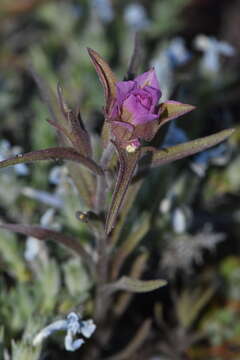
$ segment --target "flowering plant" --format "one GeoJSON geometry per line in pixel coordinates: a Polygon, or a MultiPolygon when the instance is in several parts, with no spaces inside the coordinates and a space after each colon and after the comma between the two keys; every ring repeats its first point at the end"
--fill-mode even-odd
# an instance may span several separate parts
{"type": "MultiPolygon", "coordinates": [[[[110,312],[114,322],[122,310],[111,311],[114,303],[116,291],[126,291],[130,293],[152,291],[166,284],[166,281],[160,279],[148,280],[140,280],[147,258],[142,255],[138,258],[128,276],[120,275],[124,262],[150,228],[149,218],[145,217],[134,237],[128,237],[123,242],[119,241],[124,222],[140,187],[142,178],[150,169],[196,153],[217,144],[230,136],[234,130],[225,130],[213,135],[163,149],[153,145],[152,141],[158,134],[161,127],[169,121],[193,110],[194,106],[174,101],[159,103],[161,92],[154,68],[132,79],[134,80],[117,81],[111,69],[98,53],[89,48],[89,53],[104,89],[106,103],[104,109],[105,120],[102,132],[102,149],[100,161],[94,158],[90,135],[84,126],[80,114],[75,112],[67,106],[61,87],[57,87],[57,98],[45,82],[31,68],[30,70],[41,90],[51,115],[49,123],[58,131],[60,146],[18,155],[0,162],[0,168],[12,165],[34,161],[62,159],[67,161],[68,170],[88,211],[81,210],[76,213],[77,219],[85,223],[96,241],[86,245],[73,236],[41,226],[13,224],[0,224],[2,228],[34,237],[40,240],[53,240],[62,244],[81,257],[93,280],[95,291],[93,309],[93,317],[98,327],[105,326],[107,312],[110,312]],[[109,205],[108,194],[113,194],[109,205]],[[122,207],[124,200],[126,205],[122,207]]],[[[67,348],[75,349],[83,343],[81,339],[75,344],[74,336],[79,333],[84,334],[77,316],[77,328],[73,331],[66,320],[60,322],[61,328],[67,330],[67,348]]],[[[95,331],[96,346],[105,346],[108,341],[108,334],[101,337],[101,332],[95,331]]],[[[56,331],[55,327],[50,326],[39,338],[43,339],[50,331],[56,331]]],[[[150,324],[148,320],[143,326],[146,332],[149,328],[150,324]]],[[[96,328],[91,327],[91,334],[96,328]]]]}

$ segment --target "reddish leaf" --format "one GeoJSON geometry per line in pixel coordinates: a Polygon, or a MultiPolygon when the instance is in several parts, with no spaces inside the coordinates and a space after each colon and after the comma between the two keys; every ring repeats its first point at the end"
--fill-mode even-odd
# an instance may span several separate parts
{"type": "Polygon", "coordinates": [[[81,120],[80,118],[79,120],[80,114],[79,114],[74,113],[71,109],[69,109],[64,99],[63,95],[63,91],[60,85],[58,84],[57,90],[58,94],[58,98],[61,110],[65,117],[67,121],[68,125],[70,129],[67,134],[65,133],[71,141],[75,150],[90,157],[92,156],[92,152],[89,134],[88,133],[85,129],[81,120]]]}
{"type": "Polygon", "coordinates": [[[16,156],[0,162],[0,168],[2,168],[16,164],[30,162],[44,160],[56,160],[60,159],[65,160],[77,162],[83,165],[96,174],[103,175],[102,169],[92,160],[80,154],[71,148],[63,147],[52,147],[54,148],[45,149],[31,152],[24,154],[20,154],[16,156]]]}
{"type": "Polygon", "coordinates": [[[90,254],[86,250],[79,242],[79,241],[71,236],[62,234],[62,233],[52,230],[38,226],[25,225],[17,224],[0,224],[0,228],[8,230],[28,236],[34,237],[40,240],[52,240],[61,244],[79,254],[88,265],[92,266],[92,260],[90,254]]]}
{"type": "Polygon", "coordinates": [[[111,105],[111,100],[115,97],[116,91],[116,80],[115,76],[109,66],[97,52],[89,48],[88,47],[88,52],[91,58],[104,89],[105,96],[106,102],[106,111],[108,111],[111,105]]]}

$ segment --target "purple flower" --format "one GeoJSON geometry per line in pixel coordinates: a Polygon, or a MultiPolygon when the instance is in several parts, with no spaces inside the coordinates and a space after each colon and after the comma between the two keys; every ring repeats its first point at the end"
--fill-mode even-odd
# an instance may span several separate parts
{"type": "Polygon", "coordinates": [[[154,69],[151,70],[137,77],[132,81],[123,81],[117,82],[116,86],[117,90],[117,95],[114,108],[116,116],[120,116],[122,120],[131,124],[135,126],[141,124],[143,124],[156,119],[159,117],[157,106],[161,95],[161,93],[154,69]]]}
{"type": "MultiPolygon", "coordinates": [[[[137,148],[140,144],[139,139],[149,140],[152,136],[150,136],[149,131],[146,131],[146,124],[155,121],[155,126],[159,118],[159,108],[158,103],[161,96],[161,92],[154,68],[150,70],[140,75],[131,81],[121,81],[116,83],[116,96],[114,100],[110,111],[108,115],[108,120],[111,124],[112,131],[118,141],[124,146],[128,146],[128,149],[132,149],[137,148]]],[[[149,130],[153,127],[148,125],[148,126],[149,130]]]]}
{"type": "Polygon", "coordinates": [[[88,49],[90,55],[97,72],[104,88],[106,101],[105,112],[106,123],[105,121],[105,144],[110,140],[114,140],[120,147],[125,149],[129,152],[133,152],[141,146],[141,141],[151,141],[156,134],[160,127],[168,121],[178,117],[194,109],[194,106],[173,101],[169,101],[159,104],[161,93],[155,70],[153,68],[130,81],[117,81],[112,71],[108,65],[101,57],[98,53],[91,49],[88,49]]]}

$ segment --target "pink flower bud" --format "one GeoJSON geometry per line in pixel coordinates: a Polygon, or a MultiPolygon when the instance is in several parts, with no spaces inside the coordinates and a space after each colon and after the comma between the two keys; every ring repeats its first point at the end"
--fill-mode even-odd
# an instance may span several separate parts
{"type": "Polygon", "coordinates": [[[161,96],[159,85],[154,69],[152,69],[135,78],[133,81],[121,81],[116,83],[116,97],[109,115],[109,120],[112,126],[112,130],[117,140],[127,146],[129,144],[141,144],[136,138],[140,138],[145,139],[144,134],[139,136],[139,131],[137,131],[138,135],[137,137],[136,136],[135,131],[138,127],[158,119],[159,117],[158,108],[158,103],[161,96]]]}

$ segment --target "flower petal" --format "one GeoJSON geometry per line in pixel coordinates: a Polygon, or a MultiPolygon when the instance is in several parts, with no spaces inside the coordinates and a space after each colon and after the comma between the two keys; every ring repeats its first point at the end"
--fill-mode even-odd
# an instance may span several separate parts
{"type": "Polygon", "coordinates": [[[151,86],[145,86],[144,88],[144,92],[145,90],[152,98],[152,107],[150,108],[150,112],[153,112],[155,108],[158,103],[161,96],[161,92],[160,89],[155,88],[151,86]]]}
{"type": "Polygon", "coordinates": [[[145,115],[140,115],[135,118],[134,120],[134,124],[136,125],[140,125],[148,123],[159,118],[159,115],[157,114],[143,114],[145,115]]]}
{"type": "Polygon", "coordinates": [[[117,101],[118,105],[121,105],[124,100],[125,100],[129,93],[133,91],[136,87],[136,85],[137,85],[135,81],[119,81],[121,82],[117,82],[116,86],[117,90],[117,101]]]}
{"type": "Polygon", "coordinates": [[[149,70],[149,71],[142,74],[138,76],[134,79],[141,88],[145,87],[146,86],[150,86],[156,89],[160,90],[160,86],[154,68],[153,68],[149,70]]]}
{"type": "Polygon", "coordinates": [[[139,123],[138,120],[144,118],[144,116],[148,116],[149,115],[149,111],[139,100],[135,95],[131,94],[123,103],[123,110],[122,114],[124,120],[136,125],[139,123]]]}

